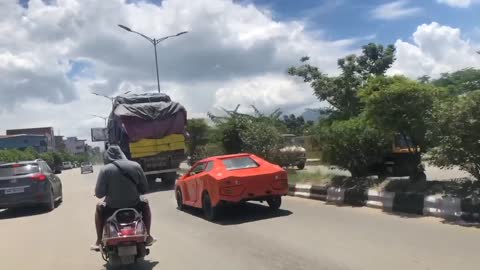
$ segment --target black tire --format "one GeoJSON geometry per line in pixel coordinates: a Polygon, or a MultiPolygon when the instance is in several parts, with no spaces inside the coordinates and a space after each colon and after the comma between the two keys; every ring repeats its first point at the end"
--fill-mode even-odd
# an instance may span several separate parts
{"type": "Polygon", "coordinates": [[[54,210],[55,208],[55,201],[54,194],[52,189],[50,189],[48,196],[48,203],[47,201],[44,205],[44,208],[46,212],[50,212],[54,210]]]}
{"type": "Polygon", "coordinates": [[[304,163],[306,162],[302,162],[302,163],[297,164],[297,168],[300,170],[303,170],[304,169],[306,164],[304,163]]]}
{"type": "Polygon", "coordinates": [[[178,186],[175,192],[175,195],[177,203],[177,209],[181,211],[184,210],[183,197],[181,190],[178,186]]]}
{"type": "Polygon", "coordinates": [[[208,192],[205,192],[202,198],[202,207],[205,219],[212,221],[216,219],[218,212],[216,207],[212,206],[211,200],[209,195],[208,192]]]}
{"type": "Polygon", "coordinates": [[[268,199],[267,200],[268,206],[269,204],[270,209],[274,210],[278,210],[280,208],[282,201],[282,200],[281,196],[275,196],[268,199]]]}

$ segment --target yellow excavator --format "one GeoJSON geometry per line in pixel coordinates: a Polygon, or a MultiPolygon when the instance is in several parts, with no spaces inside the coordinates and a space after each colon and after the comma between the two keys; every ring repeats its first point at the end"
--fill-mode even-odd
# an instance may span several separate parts
{"type": "Polygon", "coordinates": [[[384,157],[382,163],[371,166],[370,172],[384,177],[389,176],[400,177],[409,176],[411,181],[425,181],[426,177],[425,170],[421,162],[421,150],[418,145],[414,145],[412,141],[408,136],[403,136],[397,133],[392,140],[392,151],[384,157]]]}

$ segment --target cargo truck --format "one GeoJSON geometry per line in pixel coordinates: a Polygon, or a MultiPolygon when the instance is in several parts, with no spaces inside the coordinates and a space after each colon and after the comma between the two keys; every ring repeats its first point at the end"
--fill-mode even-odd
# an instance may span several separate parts
{"type": "Polygon", "coordinates": [[[117,96],[113,102],[112,110],[109,116],[107,128],[109,144],[117,144],[122,148],[128,159],[138,162],[143,169],[150,183],[154,184],[159,177],[162,183],[171,186],[175,182],[180,163],[186,159],[185,148],[187,112],[184,107],[180,103],[172,101],[168,95],[159,93],[146,93],[144,94],[132,94],[117,96]]]}

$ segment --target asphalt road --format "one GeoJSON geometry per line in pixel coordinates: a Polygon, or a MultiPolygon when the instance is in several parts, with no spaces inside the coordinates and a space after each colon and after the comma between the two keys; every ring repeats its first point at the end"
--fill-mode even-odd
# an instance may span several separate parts
{"type": "MultiPolygon", "coordinates": [[[[285,198],[281,211],[273,215],[265,206],[254,204],[230,209],[219,222],[213,223],[203,220],[198,211],[181,212],[176,209],[172,191],[158,191],[148,195],[154,213],[153,232],[159,241],[153,246],[148,260],[132,269],[184,269],[189,270],[226,269],[230,270],[261,269],[369,269],[477,269],[480,263],[479,249],[480,228],[441,223],[439,219],[424,217],[398,216],[371,209],[333,206],[321,202],[289,197],[285,198]]],[[[94,239],[93,212],[96,199],[92,196],[96,174],[81,175],[77,168],[61,174],[64,186],[64,202],[52,212],[46,214],[32,209],[0,212],[0,269],[31,270],[93,270],[106,268],[99,254],[88,250],[94,239]]]]}

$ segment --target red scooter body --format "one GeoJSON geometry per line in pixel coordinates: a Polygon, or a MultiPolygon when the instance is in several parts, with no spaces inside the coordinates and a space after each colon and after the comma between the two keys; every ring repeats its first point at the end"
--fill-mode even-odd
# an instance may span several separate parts
{"type": "Polygon", "coordinates": [[[142,219],[142,215],[135,209],[131,208],[118,209],[111,217],[106,220],[103,232],[101,252],[103,259],[113,266],[133,264],[138,260],[148,255],[149,251],[146,247],[146,240],[148,236],[145,225],[142,219]]]}

